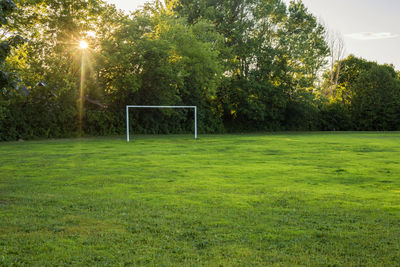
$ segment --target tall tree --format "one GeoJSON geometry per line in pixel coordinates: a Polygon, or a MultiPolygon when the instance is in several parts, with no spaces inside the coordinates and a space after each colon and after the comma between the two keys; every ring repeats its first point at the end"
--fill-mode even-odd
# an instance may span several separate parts
{"type": "Polygon", "coordinates": [[[20,32],[27,41],[25,45],[19,49],[15,50],[7,62],[8,66],[19,73],[21,80],[21,85],[26,88],[29,93],[24,102],[24,117],[28,118],[31,129],[29,135],[34,136],[58,136],[64,133],[71,133],[77,129],[78,105],[100,88],[89,65],[82,71],[82,61],[83,57],[95,54],[98,47],[96,38],[91,37],[101,30],[102,23],[106,18],[105,13],[110,7],[97,0],[67,0],[16,0],[17,8],[7,29],[10,32],[20,32]],[[90,44],[90,50],[87,54],[78,48],[81,39],[86,39],[90,44]],[[86,91],[80,96],[80,89],[81,75],[86,76],[86,91]],[[32,114],[42,114],[40,117],[32,114]]]}
{"type": "Polygon", "coordinates": [[[343,103],[347,108],[351,116],[356,129],[361,130],[400,130],[400,81],[393,67],[389,65],[380,65],[374,62],[370,62],[363,59],[357,58],[352,55],[340,62],[341,66],[338,83],[338,90],[335,101],[343,103]]]}
{"type": "MultiPolygon", "coordinates": [[[[222,70],[219,59],[219,47],[223,42],[221,37],[215,30],[215,26],[206,21],[200,20],[192,25],[188,25],[186,21],[175,16],[170,8],[159,1],[152,5],[148,5],[142,10],[137,12],[120,27],[114,34],[114,39],[110,41],[106,40],[103,45],[103,69],[100,78],[109,85],[110,91],[111,108],[120,109],[126,104],[171,105],[196,105],[200,107],[200,125],[205,130],[212,131],[222,127],[218,121],[219,115],[217,111],[212,112],[216,90],[220,82],[222,70]]],[[[168,123],[173,124],[179,129],[180,125],[172,119],[172,111],[152,111],[144,113],[138,111],[136,119],[142,120],[135,125],[147,125],[146,129],[152,129],[156,132],[167,132],[168,123]]]]}
{"type": "Polygon", "coordinates": [[[225,120],[233,122],[236,126],[239,122],[247,127],[252,124],[256,128],[272,129],[282,123],[284,111],[287,103],[297,96],[298,90],[312,89],[320,71],[324,65],[328,50],[327,46],[324,40],[324,29],[304,6],[301,1],[292,1],[287,10],[284,3],[279,0],[260,1],[256,0],[235,1],[203,0],[190,1],[186,0],[179,0],[176,9],[180,14],[187,17],[189,22],[193,22],[199,19],[205,18],[211,21],[216,25],[217,29],[225,38],[226,46],[230,48],[230,53],[225,55],[225,62],[229,62],[225,74],[226,78],[219,91],[220,100],[224,107],[225,120]]]}
{"type": "Polygon", "coordinates": [[[318,77],[319,72],[325,65],[329,50],[324,37],[325,33],[325,29],[307,9],[301,1],[291,1],[288,8],[288,16],[283,28],[280,31],[279,43],[286,70],[285,75],[290,87],[294,90],[313,88],[318,77]]]}
{"type": "Polygon", "coordinates": [[[339,77],[341,69],[341,62],[344,58],[345,52],[346,51],[343,36],[339,33],[331,30],[327,30],[325,37],[327,43],[329,47],[329,53],[328,62],[329,64],[327,72],[324,74],[328,77],[325,82],[322,86],[322,92],[325,96],[333,99],[336,97],[338,82],[339,77]]]}
{"type": "Polygon", "coordinates": [[[14,74],[9,72],[6,68],[6,59],[10,54],[12,47],[19,45],[23,43],[23,39],[17,34],[8,30],[9,26],[9,19],[12,13],[16,11],[16,6],[13,0],[4,0],[0,2],[0,64],[0,88],[2,95],[7,94],[6,90],[16,86],[15,81],[17,78],[14,74]]]}

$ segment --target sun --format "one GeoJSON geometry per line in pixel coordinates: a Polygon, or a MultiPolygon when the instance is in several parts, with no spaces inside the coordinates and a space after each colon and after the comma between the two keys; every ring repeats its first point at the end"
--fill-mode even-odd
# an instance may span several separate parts
{"type": "Polygon", "coordinates": [[[79,43],[79,48],[82,49],[87,49],[88,48],[88,44],[85,40],[81,40],[79,43]]]}

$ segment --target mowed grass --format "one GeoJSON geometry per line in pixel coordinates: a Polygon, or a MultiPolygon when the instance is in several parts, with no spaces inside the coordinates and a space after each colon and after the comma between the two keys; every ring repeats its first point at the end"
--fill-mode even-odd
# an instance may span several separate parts
{"type": "Polygon", "coordinates": [[[400,133],[284,133],[259,135],[205,135],[196,141],[190,136],[171,136],[139,137],[129,144],[121,138],[104,138],[0,143],[0,265],[24,265],[31,266],[60,265],[217,266],[398,266],[400,262],[400,133]]]}

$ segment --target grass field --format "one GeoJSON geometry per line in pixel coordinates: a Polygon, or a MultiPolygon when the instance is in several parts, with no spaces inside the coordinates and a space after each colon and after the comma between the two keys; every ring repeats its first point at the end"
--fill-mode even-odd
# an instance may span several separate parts
{"type": "Polygon", "coordinates": [[[284,133],[259,135],[206,135],[196,141],[190,136],[173,136],[141,137],[128,144],[121,138],[107,138],[0,143],[0,265],[61,265],[232,266],[398,266],[400,262],[400,133],[284,133]]]}

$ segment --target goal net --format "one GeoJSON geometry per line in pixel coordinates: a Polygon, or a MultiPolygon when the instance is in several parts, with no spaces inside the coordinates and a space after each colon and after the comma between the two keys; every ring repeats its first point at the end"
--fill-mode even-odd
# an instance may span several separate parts
{"type": "Polygon", "coordinates": [[[136,108],[141,108],[160,109],[164,108],[167,109],[194,109],[194,138],[197,139],[197,106],[157,106],[139,105],[127,105],[126,108],[126,118],[127,138],[127,142],[131,141],[130,140],[130,136],[129,125],[130,127],[129,120],[129,109],[136,108]]]}

